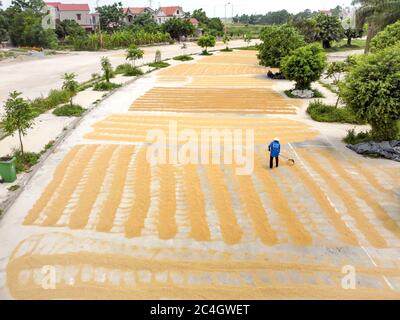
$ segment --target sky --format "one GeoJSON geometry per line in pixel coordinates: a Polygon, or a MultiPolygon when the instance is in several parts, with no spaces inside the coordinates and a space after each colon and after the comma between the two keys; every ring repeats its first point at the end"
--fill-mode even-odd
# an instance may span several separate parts
{"type": "MultiPolygon", "coordinates": [[[[226,6],[227,10],[227,17],[231,17],[233,8],[233,14],[263,14],[269,11],[275,11],[285,9],[292,13],[296,13],[306,9],[317,10],[324,10],[336,7],[337,5],[346,6],[350,5],[352,0],[270,0],[203,0],[199,1],[195,0],[152,0],[152,8],[160,6],[181,5],[184,11],[193,11],[194,9],[203,8],[209,17],[225,17],[225,4],[229,2],[232,4],[226,6]]],[[[145,6],[149,6],[149,0],[120,0],[124,6],[136,7],[145,6]]],[[[96,0],[50,0],[65,3],[88,3],[92,11],[96,5],[96,0]]],[[[119,0],[99,0],[99,5],[111,4],[119,0]]],[[[0,0],[4,7],[8,6],[12,0],[0,0]]]]}

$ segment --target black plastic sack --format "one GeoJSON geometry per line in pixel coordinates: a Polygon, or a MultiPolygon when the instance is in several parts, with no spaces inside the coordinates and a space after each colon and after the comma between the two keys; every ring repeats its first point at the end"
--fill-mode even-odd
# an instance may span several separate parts
{"type": "Polygon", "coordinates": [[[354,145],[347,145],[348,148],[354,151],[359,154],[366,155],[379,155],[387,159],[388,159],[400,162],[400,140],[392,140],[394,141],[373,142],[369,142],[361,143],[354,145]]]}

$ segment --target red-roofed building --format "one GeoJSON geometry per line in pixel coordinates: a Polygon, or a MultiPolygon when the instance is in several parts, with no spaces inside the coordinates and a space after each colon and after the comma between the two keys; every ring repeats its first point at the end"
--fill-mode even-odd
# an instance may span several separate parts
{"type": "Polygon", "coordinates": [[[84,28],[88,30],[93,30],[97,23],[98,16],[95,14],[90,14],[90,9],[88,4],[67,4],[59,2],[45,2],[48,10],[48,14],[51,16],[55,23],[67,20],[73,20],[75,21],[84,28]]]}
{"type": "Polygon", "coordinates": [[[149,13],[153,18],[154,20],[155,12],[155,11],[149,7],[126,7],[128,8],[123,8],[123,11],[126,16],[124,19],[125,23],[130,24],[132,24],[134,20],[138,15],[146,13],[149,13]]]}
{"type": "Polygon", "coordinates": [[[184,12],[181,6],[170,6],[168,7],[160,7],[156,12],[155,17],[157,24],[161,24],[172,18],[183,18],[184,16],[184,12]]]}
{"type": "Polygon", "coordinates": [[[330,16],[332,15],[331,11],[329,10],[319,10],[319,13],[324,14],[330,16]]]}
{"type": "Polygon", "coordinates": [[[195,18],[190,18],[190,22],[191,22],[193,26],[197,28],[199,25],[199,21],[195,18]]]}

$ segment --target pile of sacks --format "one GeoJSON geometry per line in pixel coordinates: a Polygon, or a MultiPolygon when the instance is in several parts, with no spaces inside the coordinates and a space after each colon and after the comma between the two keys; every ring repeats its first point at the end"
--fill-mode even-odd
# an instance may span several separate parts
{"type": "Polygon", "coordinates": [[[400,140],[392,140],[394,141],[373,142],[369,142],[361,143],[354,145],[347,145],[348,148],[354,151],[359,154],[366,155],[378,155],[387,159],[388,159],[400,162],[400,140]]]}

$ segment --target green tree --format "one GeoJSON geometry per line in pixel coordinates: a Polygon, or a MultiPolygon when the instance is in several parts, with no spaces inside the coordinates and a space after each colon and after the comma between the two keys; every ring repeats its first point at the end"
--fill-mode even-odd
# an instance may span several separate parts
{"type": "Polygon", "coordinates": [[[55,31],[59,39],[63,39],[67,36],[79,37],[83,37],[87,34],[86,33],[85,29],[80,26],[76,21],[72,20],[65,20],[56,24],[56,29],[55,31]]]}
{"type": "Polygon", "coordinates": [[[287,56],[282,59],[281,64],[281,69],[287,79],[295,81],[295,89],[300,90],[311,89],[311,83],[319,79],[323,72],[326,66],[326,55],[320,45],[316,44],[311,44],[294,50],[287,56]]]}
{"type": "Polygon", "coordinates": [[[147,32],[154,32],[152,33],[159,31],[160,29],[157,24],[154,20],[152,16],[149,12],[145,12],[141,14],[137,15],[133,21],[133,27],[137,27],[138,29],[142,29],[147,32]]]}
{"type": "Polygon", "coordinates": [[[291,22],[291,23],[304,37],[305,42],[308,43],[312,43],[318,40],[318,30],[317,23],[315,19],[296,19],[291,22]]]}
{"type": "Polygon", "coordinates": [[[63,81],[62,89],[67,90],[69,94],[70,98],[70,102],[71,108],[73,105],[73,96],[75,96],[77,94],[79,86],[78,82],[75,80],[76,76],[74,73],[65,73],[63,77],[64,83],[63,81]]]}
{"type": "Polygon", "coordinates": [[[317,23],[318,33],[317,38],[321,41],[324,49],[331,48],[331,41],[338,41],[343,38],[343,28],[340,21],[338,17],[334,16],[330,16],[325,14],[320,14],[315,18],[317,23]]]}
{"type": "Polygon", "coordinates": [[[113,73],[112,65],[107,57],[102,57],[101,60],[101,67],[103,71],[104,78],[105,78],[107,82],[110,82],[110,78],[112,77],[113,73]]]}
{"type": "Polygon", "coordinates": [[[39,0],[31,0],[29,1],[13,1],[11,6],[4,12],[7,18],[8,30],[8,34],[13,45],[18,46],[30,46],[52,48],[57,47],[58,42],[54,30],[50,29],[44,29],[42,25],[42,20],[44,16],[42,9],[44,5],[43,1],[39,0]]]}
{"type": "Polygon", "coordinates": [[[132,61],[133,61],[133,66],[135,66],[135,64],[136,60],[141,59],[142,59],[144,55],[144,51],[136,46],[137,45],[132,44],[128,49],[127,51],[127,55],[126,59],[132,61]]]}
{"type": "Polygon", "coordinates": [[[258,57],[261,65],[269,67],[280,67],[280,63],[282,58],[288,55],[293,50],[305,45],[304,38],[294,27],[287,25],[283,25],[281,26],[267,26],[261,31],[260,38],[262,42],[259,46],[259,52],[258,57]]]}
{"type": "Polygon", "coordinates": [[[230,35],[224,35],[223,40],[224,45],[225,43],[226,49],[226,50],[230,50],[229,47],[229,43],[231,39],[229,36],[230,35]]]}
{"type": "Polygon", "coordinates": [[[216,38],[212,35],[203,35],[198,39],[197,44],[204,49],[203,53],[208,54],[208,48],[210,47],[214,47],[216,43],[216,38]]]}
{"type": "MultiPolygon", "coordinates": [[[[8,36],[8,21],[6,13],[4,10],[0,9],[0,42],[3,41],[7,40],[8,36]]],[[[0,2],[0,8],[2,5],[1,0],[0,2]]]]}
{"type": "Polygon", "coordinates": [[[243,40],[246,42],[247,46],[249,46],[252,40],[252,38],[251,34],[247,33],[245,35],[244,33],[243,40]]]}
{"type": "Polygon", "coordinates": [[[221,20],[220,18],[211,18],[208,23],[205,29],[206,32],[215,36],[222,36],[224,32],[224,25],[221,20]]]}
{"type": "Polygon", "coordinates": [[[123,20],[125,13],[123,12],[122,3],[118,2],[119,3],[114,3],[110,5],[104,5],[96,8],[96,10],[100,16],[100,23],[101,29],[109,32],[120,29],[124,25],[123,20]]]}
{"type": "Polygon", "coordinates": [[[371,44],[371,51],[374,52],[378,50],[381,50],[394,45],[399,42],[400,42],[400,20],[395,23],[388,26],[382,31],[380,32],[372,39],[371,44]]]}
{"type": "Polygon", "coordinates": [[[34,122],[32,115],[31,105],[24,99],[20,97],[21,92],[14,91],[9,94],[9,97],[5,103],[4,108],[5,112],[2,118],[3,128],[6,133],[12,135],[17,131],[19,136],[20,146],[21,153],[24,154],[24,149],[22,140],[22,136],[24,136],[27,134],[27,130],[33,126],[34,122]]]}
{"type": "Polygon", "coordinates": [[[179,40],[184,36],[188,36],[194,34],[195,29],[192,23],[187,19],[173,18],[168,20],[164,23],[162,27],[164,32],[165,32],[169,33],[172,38],[178,40],[179,40]]]}
{"type": "Polygon", "coordinates": [[[335,106],[337,108],[340,100],[340,83],[342,75],[348,70],[349,65],[350,64],[345,61],[335,61],[331,63],[330,63],[326,71],[326,78],[332,79],[333,81],[332,80],[333,85],[338,89],[334,91],[337,95],[337,98],[335,106]]]}
{"type": "Polygon", "coordinates": [[[353,4],[359,4],[360,6],[356,13],[356,18],[357,28],[362,29],[363,25],[368,23],[367,43],[365,51],[367,52],[369,51],[370,43],[373,38],[378,32],[383,30],[386,26],[395,22],[400,18],[400,0],[353,0],[353,4]]]}
{"type": "Polygon", "coordinates": [[[341,96],[346,105],[351,108],[359,119],[367,121],[371,125],[373,138],[377,140],[391,140],[396,138],[398,133],[396,122],[400,117],[400,45],[396,45],[370,54],[357,57],[356,62],[350,69],[344,81],[341,82],[341,96]]]}
{"type": "Polygon", "coordinates": [[[193,11],[192,16],[192,17],[197,19],[198,20],[200,24],[207,25],[209,22],[209,18],[207,16],[206,12],[201,8],[193,11]]]}

